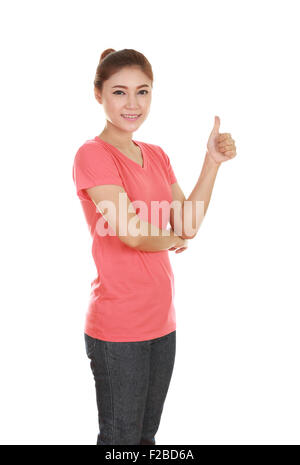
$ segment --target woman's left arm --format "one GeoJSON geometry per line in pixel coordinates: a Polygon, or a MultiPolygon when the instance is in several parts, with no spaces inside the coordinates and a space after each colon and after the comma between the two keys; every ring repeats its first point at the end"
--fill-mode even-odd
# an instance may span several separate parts
{"type": "Polygon", "coordinates": [[[236,156],[236,151],[235,142],[232,138],[230,133],[219,133],[220,121],[219,117],[215,115],[215,123],[207,144],[207,150],[201,172],[197,182],[189,197],[186,199],[178,183],[172,184],[173,207],[170,212],[170,223],[173,230],[184,239],[191,239],[195,237],[203,220],[210,202],[212,192],[218,170],[222,162],[229,160],[236,156]]]}

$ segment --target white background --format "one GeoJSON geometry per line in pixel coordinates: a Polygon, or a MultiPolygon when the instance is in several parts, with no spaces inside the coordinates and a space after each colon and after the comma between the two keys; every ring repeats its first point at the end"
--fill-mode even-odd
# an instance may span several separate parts
{"type": "Polygon", "coordinates": [[[152,65],[154,78],[151,113],[133,138],[161,146],[169,156],[179,183],[187,197],[192,191],[200,173],[215,114],[221,118],[220,132],[230,132],[236,143],[238,156],[220,166],[208,211],[197,236],[183,254],[170,253],[176,284],[177,344],[175,367],[156,440],[158,445],[233,444],[299,444],[300,388],[299,363],[299,198],[299,20],[296,1],[144,1],[52,1],[1,2],[1,184],[2,213],[1,268],[1,444],[96,444],[98,428],[94,382],[84,347],[83,328],[91,281],[96,277],[89,233],[72,179],[72,165],[76,150],[85,141],[101,133],[105,123],[104,111],[94,98],[93,81],[100,54],[107,48],[133,48],[145,54],[152,65]]]}

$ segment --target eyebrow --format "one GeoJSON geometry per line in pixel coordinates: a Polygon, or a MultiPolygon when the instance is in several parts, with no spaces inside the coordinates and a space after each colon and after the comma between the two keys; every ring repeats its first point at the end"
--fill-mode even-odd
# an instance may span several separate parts
{"type": "MultiPolygon", "coordinates": [[[[119,85],[114,85],[116,86],[112,86],[112,88],[116,88],[117,87],[127,89],[129,88],[127,86],[119,85]]],[[[142,85],[138,86],[137,85],[137,89],[144,87],[149,87],[149,85],[145,84],[142,85]]]]}

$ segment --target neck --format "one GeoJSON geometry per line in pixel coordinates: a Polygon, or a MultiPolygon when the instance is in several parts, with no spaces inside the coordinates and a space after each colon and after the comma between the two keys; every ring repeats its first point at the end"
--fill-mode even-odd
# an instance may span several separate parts
{"type": "Polygon", "coordinates": [[[129,148],[135,147],[135,145],[132,141],[132,133],[124,132],[120,132],[112,131],[106,128],[101,132],[99,136],[100,138],[109,143],[118,147],[126,148],[131,149],[129,148]]]}

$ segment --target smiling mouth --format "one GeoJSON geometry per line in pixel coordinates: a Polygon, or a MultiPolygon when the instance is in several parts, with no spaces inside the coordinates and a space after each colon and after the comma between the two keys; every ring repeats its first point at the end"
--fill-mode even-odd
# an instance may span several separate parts
{"type": "Polygon", "coordinates": [[[121,114],[122,117],[128,120],[135,120],[141,116],[141,114],[129,115],[131,114],[121,114]]]}

